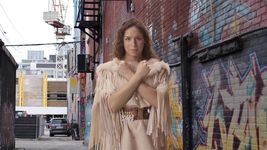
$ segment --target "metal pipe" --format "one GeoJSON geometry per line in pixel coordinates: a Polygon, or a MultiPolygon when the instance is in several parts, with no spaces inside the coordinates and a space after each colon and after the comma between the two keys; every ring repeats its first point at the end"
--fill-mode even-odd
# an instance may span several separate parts
{"type": "Polygon", "coordinates": [[[186,150],[192,150],[193,141],[192,134],[192,113],[191,86],[191,61],[189,57],[188,56],[188,50],[189,52],[188,45],[188,41],[187,36],[183,36],[180,38],[181,58],[181,85],[181,91],[183,110],[182,109],[183,117],[183,149],[186,150]]]}
{"type": "Polygon", "coordinates": [[[181,65],[181,61],[178,61],[178,62],[170,64],[169,65],[170,68],[177,67],[181,65]]]}
{"type": "Polygon", "coordinates": [[[173,67],[181,66],[181,85],[182,83],[181,89],[182,105],[183,111],[182,109],[183,121],[183,149],[186,150],[192,150],[193,148],[193,140],[192,121],[192,109],[191,90],[191,61],[189,57],[188,56],[189,51],[188,44],[188,40],[193,37],[193,36],[192,32],[189,32],[184,35],[173,38],[173,42],[178,42],[179,40],[180,45],[181,59],[182,60],[172,64],[170,64],[171,69],[173,67]]]}
{"type": "MultiPolygon", "coordinates": [[[[180,36],[182,35],[173,38],[172,41],[173,42],[177,42],[183,38],[189,39],[189,38],[193,37],[193,33],[191,32],[187,32],[184,36],[180,36]]],[[[170,64],[169,63],[170,68],[177,67],[181,65],[181,61],[177,61],[177,62],[170,64]]]]}

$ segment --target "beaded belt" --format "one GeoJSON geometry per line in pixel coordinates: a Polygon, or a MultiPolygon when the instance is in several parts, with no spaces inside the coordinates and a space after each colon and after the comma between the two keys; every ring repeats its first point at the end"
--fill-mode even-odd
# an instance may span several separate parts
{"type": "Polygon", "coordinates": [[[124,113],[133,115],[133,120],[140,120],[149,119],[149,117],[151,106],[150,107],[138,108],[137,107],[131,108],[122,108],[122,109],[124,113]]]}

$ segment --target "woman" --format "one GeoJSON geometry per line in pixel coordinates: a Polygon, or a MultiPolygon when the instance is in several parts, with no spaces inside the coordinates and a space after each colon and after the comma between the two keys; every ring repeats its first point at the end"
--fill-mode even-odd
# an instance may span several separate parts
{"type": "Polygon", "coordinates": [[[97,69],[97,80],[96,84],[94,102],[92,110],[92,122],[89,149],[112,150],[157,150],[166,149],[166,136],[169,135],[171,124],[167,85],[167,78],[169,71],[169,66],[162,61],[159,61],[157,56],[153,52],[151,44],[151,39],[144,25],[136,19],[130,19],[122,24],[121,28],[118,31],[114,45],[114,59],[106,63],[100,65],[97,69]]]}

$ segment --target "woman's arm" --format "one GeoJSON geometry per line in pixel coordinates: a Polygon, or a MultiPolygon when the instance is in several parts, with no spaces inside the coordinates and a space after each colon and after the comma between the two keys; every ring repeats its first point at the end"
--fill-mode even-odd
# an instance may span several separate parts
{"type": "MultiPolygon", "coordinates": [[[[141,82],[138,87],[137,89],[138,93],[142,96],[141,97],[145,99],[148,103],[157,108],[157,94],[156,89],[153,88],[146,84],[142,82],[141,82]]],[[[124,65],[123,68],[124,69],[119,72],[119,73],[129,81],[131,81],[131,80],[134,75],[133,71],[130,68],[126,63],[123,64],[120,65],[124,65]]]]}
{"type": "Polygon", "coordinates": [[[145,100],[150,104],[156,108],[157,108],[157,94],[156,89],[155,89],[144,83],[141,83],[138,88],[138,92],[144,99],[145,100]]]}
{"type": "Polygon", "coordinates": [[[112,112],[115,112],[122,108],[129,100],[140,85],[143,80],[149,72],[150,70],[145,61],[143,61],[138,64],[138,65],[136,73],[134,73],[134,74],[127,69],[126,70],[127,66],[126,67],[125,63],[119,65],[119,73],[127,76],[131,76],[131,77],[127,83],[120,89],[116,92],[110,96],[109,101],[109,105],[112,112]]]}

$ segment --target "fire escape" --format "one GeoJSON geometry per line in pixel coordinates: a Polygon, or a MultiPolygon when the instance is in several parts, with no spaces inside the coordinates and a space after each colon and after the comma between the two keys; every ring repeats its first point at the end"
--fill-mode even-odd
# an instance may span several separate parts
{"type": "Polygon", "coordinates": [[[100,43],[101,35],[101,8],[101,0],[81,0],[79,6],[79,8],[75,26],[75,28],[78,28],[92,39],[93,45],[93,56],[88,56],[84,54],[79,54],[78,56],[78,72],[87,72],[92,73],[92,78],[94,75],[94,70],[95,66],[98,62],[96,60],[97,49],[96,45],[100,43]],[[81,63],[79,64],[79,55],[82,60],[80,60],[81,63]],[[83,65],[81,66],[79,66],[79,65],[83,65]],[[80,70],[79,67],[81,68],[80,70]]]}

